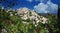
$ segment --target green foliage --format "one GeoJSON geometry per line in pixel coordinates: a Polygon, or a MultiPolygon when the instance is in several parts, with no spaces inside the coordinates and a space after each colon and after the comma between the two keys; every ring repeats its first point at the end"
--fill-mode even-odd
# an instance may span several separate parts
{"type": "Polygon", "coordinates": [[[31,12],[30,11],[29,15],[32,16],[31,12]]]}
{"type": "MultiPolygon", "coordinates": [[[[42,24],[44,23],[39,22],[37,27],[35,27],[35,24],[34,26],[33,21],[28,18],[27,20],[20,19],[22,18],[18,15],[15,15],[16,12],[11,10],[12,11],[8,12],[7,12],[3,9],[0,8],[0,27],[1,25],[0,29],[2,26],[2,30],[3,28],[7,30],[7,33],[58,33],[60,30],[59,29],[59,25],[58,27],[59,23],[58,24],[57,20],[55,17],[57,16],[52,15],[48,15],[48,17],[47,17],[49,20],[47,24],[42,24]],[[10,16],[10,12],[14,15],[12,16],[10,16]],[[26,23],[22,23],[22,21],[28,22],[26,23]]],[[[0,33],[1,33],[1,32],[0,31],[0,33]]]]}

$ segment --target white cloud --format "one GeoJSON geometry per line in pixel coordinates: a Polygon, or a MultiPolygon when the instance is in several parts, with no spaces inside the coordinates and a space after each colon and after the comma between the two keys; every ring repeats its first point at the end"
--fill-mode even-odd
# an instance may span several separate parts
{"type": "Polygon", "coordinates": [[[41,2],[45,2],[49,0],[36,0],[34,1],[41,2]]]}
{"type": "Polygon", "coordinates": [[[34,6],[34,8],[37,12],[42,13],[47,13],[48,11],[47,12],[48,5],[47,5],[43,3],[39,3],[38,5],[34,6]]]}
{"type": "Polygon", "coordinates": [[[48,0],[47,4],[49,7],[48,8],[49,12],[53,13],[57,13],[58,11],[58,5],[53,3],[49,1],[48,0]]]}
{"type": "Polygon", "coordinates": [[[32,2],[34,0],[28,0],[26,1],[32,2]]]}
{"type": "Polygon", "coordinates": [[[49,1],[48,0],[46,4],[42,3],[38,3],[40,4],[34,6],[34,10],[39,13],[57,13],[58,7],[58,5],[53,3],[49,1]]]}

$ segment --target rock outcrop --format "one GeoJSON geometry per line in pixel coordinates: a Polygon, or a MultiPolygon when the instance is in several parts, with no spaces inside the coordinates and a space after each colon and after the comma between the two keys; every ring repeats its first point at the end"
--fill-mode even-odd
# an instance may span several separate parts
{"type": "MultiPolygon", "coordinates": [[[[20,17],[24,20],[27,20],[28,18],[33,21],[33,24],[37,24],[35,26],[39,25],[38,24],[38,22],[42,22],[44,25],[47,21],[47,18],[43,17],[44,16],[40,16],[33,10],[31,10],[25,7],[23,8],[21,8],[17,9],[17,12],[20,17]]],[[[25,22],[24,21],[24,23],[25,23],[25,22]]]]}

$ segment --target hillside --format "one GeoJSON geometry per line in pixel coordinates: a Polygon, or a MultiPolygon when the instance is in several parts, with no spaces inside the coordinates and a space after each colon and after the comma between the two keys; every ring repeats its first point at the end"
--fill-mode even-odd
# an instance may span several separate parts
{"type": "Polygon", "coordinates": [[[43,22],[45,20],[47,21],[47,18],[46,17],[44,17],[37,14],[34,10],[30,10],[31,9],[25,8],[25,7],[21,9],[19,9],[17,11],[18,14],[23,20],[27,20],[29,18],[31,20],[35,22],[36,21],[36,22],[41,22],[42,21],[43,22]],[[42,21],[43,20],[43,21],[42,21]]]}
{"type": "Polygon", "coordinates": [[[23,7],[25,8],[20,8],[16,10],[10,10],[0,9],[0,33],[55,33],[60,31],[58,25],[57,19],[54,18],[56,17],[52,15],[48,15],[48,16],[47,15],[43,16],[44,15],[38,15],[38,13],[37,13],[33,10],[31,10],[27,8],[23,7]],[[47,16],[46,18],[45,16],[46,16],[47,16]]]}

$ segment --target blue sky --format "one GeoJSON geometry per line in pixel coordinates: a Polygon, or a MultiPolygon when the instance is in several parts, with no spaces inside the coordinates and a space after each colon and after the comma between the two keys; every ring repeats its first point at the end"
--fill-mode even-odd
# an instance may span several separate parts
{"type": "Polygon", "coordinates": [[[3,6],[7,7],[8,5],[10,5],[9,3],[15,3],[16,5],[14,5],[14,6],[10,7],[14,9],[18,9],[18,8],[25,7],[29,8],[29,9],[34,9],[36,11],[40,13],[41,12],[41,13],[46,13],[48,11],[52,13],[57,13],[56,11],[57,11],[57,8],[56,7],[57,7],[58,4],[60,5],[60,0],[52,0],[50,1],[50,4],[48,4],[49,3],[48,0],[8,0],[4,2],[0,0],[1,5],[2,4],[3,6]],[[43,3],[42,5],[40,4],[41,2],[43,3]],[[55,5],[55,7],[54,8],[52,7],[53,6],[55,5]],[[50,8],[48,10],[46,10],[47,8],[50,8]],[[56,11],[55,11],[56,8],[56,11]],[[9,1],[7,2],[7,1],[9,1]],[[51,5],[52,4],[52,6],[51,5]],[[41,8],[41,7],[43,7],[41,8]],[[47,2],[48,2],[48,3],[47,2]],[[36,7],[35,7],[36,6],[36,7]],[[45,6],[46,6],[46,7],[45,6]],[[45,7],[45,8],[44,7],[45,7]],[[45,9],[46,8],[46,9],[45,9]],[[52,8],[52,9],[51,9],[52,8]]]}

